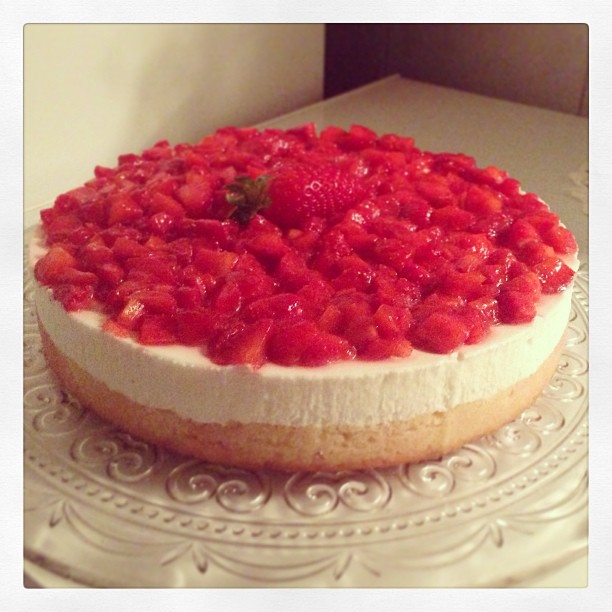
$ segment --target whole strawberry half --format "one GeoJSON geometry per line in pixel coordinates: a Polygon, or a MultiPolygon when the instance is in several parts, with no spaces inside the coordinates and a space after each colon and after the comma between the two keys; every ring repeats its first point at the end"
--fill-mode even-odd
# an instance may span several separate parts
{"type": "Polygon", "coordinates": [[[357,178],[344,169],[333,165],[313,166],[296,164],[282,168],[269,175],[261,176],[256,179],[240,178],[232,185],[228,186],[229,192],[228,201],[236,207],[233,214],[234,218],[243,222],[259,212],[283,229],[302,228],[309,219],[316,217],[332,219],[355,205],[367,195],[367,190],[357,178]]]}

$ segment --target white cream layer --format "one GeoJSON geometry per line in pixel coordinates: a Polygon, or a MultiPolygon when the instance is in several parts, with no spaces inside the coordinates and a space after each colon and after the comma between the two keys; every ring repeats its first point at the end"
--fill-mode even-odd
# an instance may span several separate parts
{"type": "MultiPolygon", "coordinates": [[[[571,304],[571,289],[554,296],[542,296],[535,320],[529,324],[496,326],[483,343],[463,347],[448,356],[415,351],[409,357],[376,362],[355,361],[338,363],[316,368],[289,367],[267,364],[256,372],[245,366],[219,366],[211,362],[197,348],[176,345],[159,347],[143,346],[130,339],[121,339],[101,331],[102,315],[92,311],[69,313],[52,297],[50,291],[36,283],[36,304],[40,321],[58,349],[111,389],[140,404],[167,410],[197,422],[224,423],[232,421],[301,426],[307,425],[340,424],[360,426],[406,420],[421,414],[449,410],[460,404],[490,396],[517,383],[535,372],[558,344],[567,326],[571,304]]],[[[30,253],[32,264],[45,251],[40,238],[35,237],[30,253]]],[[[575,258],[570,265],[577,267],[575,258]]]]}

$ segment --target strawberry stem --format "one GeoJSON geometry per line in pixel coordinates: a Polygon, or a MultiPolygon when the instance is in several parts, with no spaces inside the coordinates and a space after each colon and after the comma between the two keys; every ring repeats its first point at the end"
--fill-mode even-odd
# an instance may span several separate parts
{"type": "Polygon", "coordinates": [[[244,225],[256,214],[261,210],[268,207],[271,202],[268,192],[268,185],[271,177],[266,175],[261,175],[254,179],[248,176],[240,176],[235,178],[234,182],[227,185],[227,189],[226,200],[232,207],[227,217],[233,219],[244,225]]]}

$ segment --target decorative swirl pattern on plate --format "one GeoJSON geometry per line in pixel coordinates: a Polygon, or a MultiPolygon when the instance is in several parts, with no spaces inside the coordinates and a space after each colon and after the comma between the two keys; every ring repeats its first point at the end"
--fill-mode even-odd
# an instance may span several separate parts
{"type": "Polygon", "coordinates": [[[576,378],[572,378],[556,373],[553,377],[548,387],[544,389],[543,396],[563,402],[569,402],[580,398],[585,395],[586,390],[584,384],[576,378]]]}
{"type": "Polygon", "coordinates": [[[566,376],[573,377],[577,377],[587,373],[588,369],[588,362],[586,358],[576,354],[564,352],[561,357],[557,370],[560,373],[566,376]]]}
{"type": "Polygon", "coordinates": [[[181,464],[170,473],[165,484],[168,494],[177,501],[187,504],[200,504],[210,499],[215,499],[221,507],[233,513],[250,513],[263,507],[269,499],[271,492],[270,478],[261,473],[209,464],[196,460],[190,460],[181,464]]]}
{"type": "Polygon", "coordinates": [[[348,471],[334,473],[326,472],[319,472],[314,474],[298,473],[290,477],[287,481],[284,488],[284,497],[288,505],[298,513],[307,516],[321,516],[330,513],[341,504],[356,512],[367,512],[385,507],[389,501],[391,494],[390,486],[380,473],[374,470],[348,471]]]}
{"type": "Polygon", "coordinates": [[[136,440],[130,435],[114,428],[101,428],[75,440],[71,448],[71,455],[75,462],[83,466],[90,468],[102,467],[107,475],[113,480],[121,482],[133,483],[144,479],[150,476],[159,460],[158,451],[153,445],[136,440]]]}
{"type": "Polygon", "coordinates": [[[550,403],[539,402],[531,408],[525,410],[521,416],[521,420],[527,425],[533,429],[544,434],[561,430],[565,424],[565,419],[561,411],[550,403]]]}
{"type": "Polygon", "coordinates": [[[42,350],[42,346],[40,336],[34,333],[24,334],[23,341],[23,371],[25,377],[33,377],[43,373],[47,367],[45,359],[42,350]]]}
{"type": "Polygon", "coordinates": [[[541,440],[537,433],[530,428],[527,423],[520,420],[516,420],[502,427],[496,433],[486,437],[493,445],[507,453],[515,455],[530,455],[536,452],[541,446],[541,440]]]}
{"type": "Polygon", "coordinates": [[[415,493],[426,497],[444,497],[448,495],[455,489],[457,481],[478,482],[484,482],[491,478],[496,472],[496,465],[493,456],[486,450],[472,444],[465,446],[457,452],[437,460],[401,466],[399,470],[399,476],[402,483],[409,489],[415,493]]]}
{"type": "Polygon", "coordinates": [[[78,429],[85,415],[85,411],[78,401],[66,392],[51,384],[46,384],[31,389],[24,395],[24,405],[27,410],[35,413],[32,423],[33,430],[42,435],[54,435],[70,433],[78,429]]]}

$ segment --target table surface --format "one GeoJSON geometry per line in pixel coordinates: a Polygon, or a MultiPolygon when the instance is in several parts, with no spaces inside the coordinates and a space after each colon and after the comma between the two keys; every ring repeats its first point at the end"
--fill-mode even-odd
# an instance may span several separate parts
{"type": "MultiPolygon", "coordinates": [[[[348,127],[354,123],[366,125],[380,133],[392,132],[412,136],[420,150],[462,152],[474,156],[479,166],[494,165],[507,171],[522,183],[524,190],[534,192],[544,199],[574,233],[580,246],[581,260],[586,264],[588,256],[588,121],[583,118],[413,81],[394,76],[348,93],[307,107],[263,123],[262,127],[289,127],[313,121],[320,128],[329,125],[348,127]]],[[[520,586],[584,586],[587,582],[587,557],[583,555],[557,567],[548,567],[545,575],[533,576],[520,586]]],[[[28,586],[48,585],[71,586],[66,582],[45,576],[43,571],[30,566],[31,574],[25,578],[28,586]]],[[[25,210],[26,228],[37,221],[38,210],[25,210]]]]}

